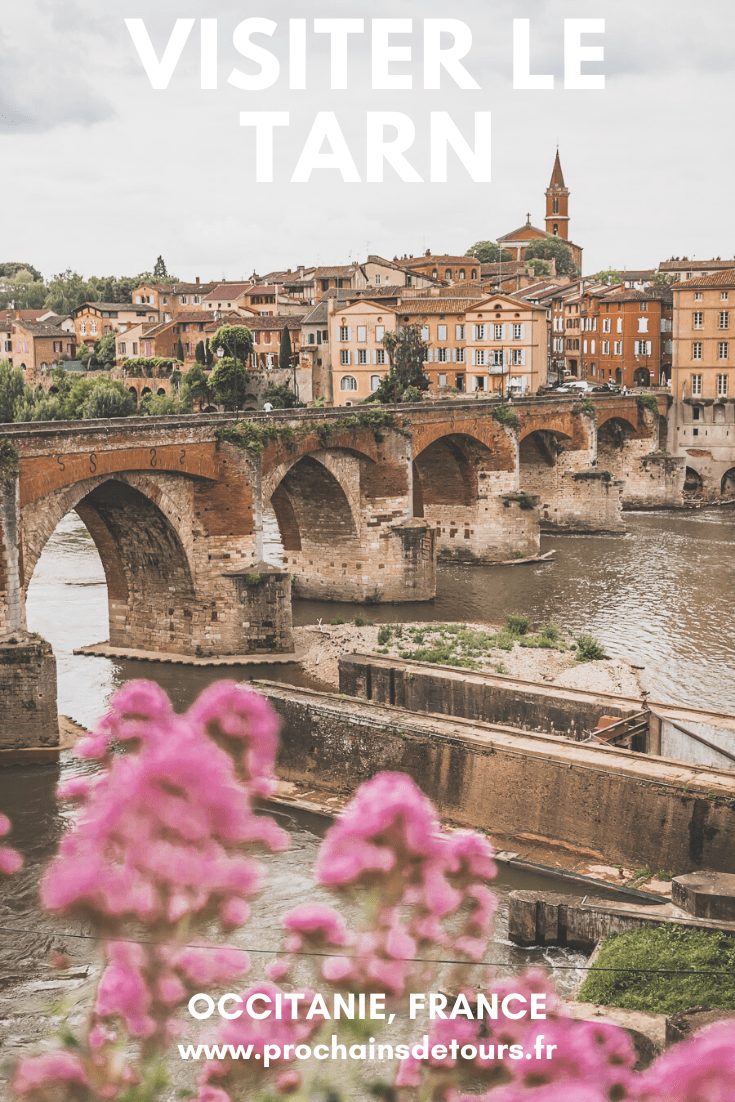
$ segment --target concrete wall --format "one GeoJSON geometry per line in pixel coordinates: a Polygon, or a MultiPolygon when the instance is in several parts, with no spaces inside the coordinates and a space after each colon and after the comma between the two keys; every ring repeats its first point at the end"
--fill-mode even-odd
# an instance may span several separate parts
{"type": "Polygon", "coordinates": [[[595,728],[602,715],[625,717],[641,710],[641,701],[568,689],[564,689],[488,674],[374,656],[350,655],[341,658],[339,664],[339,688],[342,693],[419,712],[456,716],[485,723],[505,724],[522,730],[543,732],[578,739],[595,728]]]}
{"type": "Polygon", "coordinates": [[[449,821],[510,839],[562,844],[611,863],[669,869],[673,874],[704,867],[730,871],[735,869],[735,776],[720,771],[691,769],[683,765],[607,747],[581,745],[549,736],[524,734],[497,727],[481,727],[456,718],[443,719],[295,688],[266,684],[259,687],[275,706],[283,722],[278,774],[286,780],[305,783],[323,793],[350,793],[362,782],[382,770],[402,770],[414,778],[449,821]]]}

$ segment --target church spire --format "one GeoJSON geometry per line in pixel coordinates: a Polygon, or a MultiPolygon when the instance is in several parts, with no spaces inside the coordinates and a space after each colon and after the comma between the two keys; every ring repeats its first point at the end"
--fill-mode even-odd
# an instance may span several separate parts
{"type": "Polygon", "coordinates": [[[558,146],[549,186],[546,191],[546,215],[545,220],[547,233],[567,241],[569,240],[569,190],[566,186],[561,164],[558,146]]]}
{"type": "Polygon", "coordinates": [[[557,147],[556,155],[549,186],[551,188],[565,188],[565,183],[560,160],[559,148],[557,147]]]}

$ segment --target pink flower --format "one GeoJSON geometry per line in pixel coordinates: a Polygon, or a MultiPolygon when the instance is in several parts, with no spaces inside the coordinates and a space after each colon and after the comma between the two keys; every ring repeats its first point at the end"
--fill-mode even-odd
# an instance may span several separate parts
{"type": "Polygon", "coordinates": [[[202,730],[211,738],[224,744],[237,754],[242,766],[245,779],[250,783],[253,792],[259,795],[267,795],[272,791],[279,722],[275,711],[265,698],[233,681],[221,681],[203,691],[186,716],[194,728],[202,730]]]}
{"type": "Polygon", "coordinates": [[[289,1093],[299,1088],[302,1082],[301,1077],[294,1069],[281,1072],[276,1078],[275,1083],[276,1089],[282,1093],[289,1093]]]}
{"type": "Polygon", "coordinates": [[[296,951],[306,939],[326,945],[341,946],[348,943],[347,931],[344,920],[340,914],[331,907],[319,904],[304,904],[294,908],[285,915],[283,922],[285,929],[298,935],[296,951]]]}
{"type": "Polygon", "coordinates": [[[685,1042],[676,1045],[658,1059],[640,1078],[636,1096],[642,1102],[725,1102],[732,1102],[735,1080],[735,1022],[723,1021],[704,1029],[685,1042]]]}
{"type": "Polygon", "coordinates": [[[10,819],[4,813],[0,813],[0,838],[8,835],[12,829],[12,825],[10,819]]]}
{"type": "Polygon", "coordinates": [[[24,861],[20,853],[10,847],[4,846],[0,846],[0,873],[7,875],[13,875],[23,867],[24,861]]]}
{"type": "Polygon", "coordinates": [[[77,1084],[85,1087],[88,1083],[87,1076],[81,1061],[76,1055],[65,1051],[58,1051],[30,1058],[21,1061],[16,1071],[12,1086],[16,1094],[21,1097],[28,1097],[48,1086],[52,1087],[59,1083],[70,1085],[77,1084]]]}

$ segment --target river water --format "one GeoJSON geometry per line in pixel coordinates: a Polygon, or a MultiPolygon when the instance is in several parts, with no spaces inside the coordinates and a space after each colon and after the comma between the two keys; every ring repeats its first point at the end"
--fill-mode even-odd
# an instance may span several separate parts
{"type": "MultiPolygon", "coordinates": [[[[641,666],[644,686],[656,697],[719,710],[735,710],[735,509],[707,512],[630,515],[628,536],[544,538],[544,550],[557,548],[557,560],[552,566],[490,568],[449,566],[440,568],[438,597],[430,604],[365,607],[297,601],[293,615],[299,624],[362,615],[377,621],[414,619],[500,622],[510,612],[523,612],[537,621],[553,621],[569,632],[592,631],[609,650],[641,666]]],[[[87,725],[98,719],[112,690],[129,677],[149,677],[160,682],[181,710],[220,672],[74,656],[73,649],[107,637],[106,589],[101,564],[87,531],[74,514],[64,520],[44,551],[31,584],[28,603],[29,627],[52,641],[58,661],[60,711],[87,725]]],[[[67,935],[80,931],[50,922],[37,907],[37,887],[41,869],[54,850],[66,821],[53,796],[59,776],[83,767],[64,754],[60,767],[13,768],[0,773],[0,808],[14,819],[14,842],[26,855],[26,868],[6,885],[0,901],[0,988],[21,981],[26,987],[43,974],[43,962],[51,947],[63,947],[78,965],[92,960],[92,944],[67,935]]],[[[285,816],[292,844],[288,852],[268,859],[269,885],[245,937],[249,945],[268,950],[278,944],[278,916],[315,891],[310,875],[324,823],[303,814],[285,816]]],[[[578,977],[579,956],[560,950],[519,950],[506,942],[505,899],[514,887],[566,890],[562,881],[504,868],[496,884],[502,902],[492,954],[505,972],[541,959],[557,970],[561,988],[567,989],[578,977]]],[[[242,679],[265,677],[310,683],[292,667],[261,666],[227,672],[242,679]]]]}

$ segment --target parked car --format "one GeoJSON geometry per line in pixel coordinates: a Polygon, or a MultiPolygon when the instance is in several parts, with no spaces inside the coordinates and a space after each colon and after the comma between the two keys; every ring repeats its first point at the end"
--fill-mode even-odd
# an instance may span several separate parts
{"type": "Polygon", "coordinates": [[[594,388],[585,380],[576,380],[565,384],[557,388],[556,393],[579,394],[590,394],[594,388]]]}

